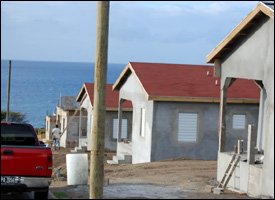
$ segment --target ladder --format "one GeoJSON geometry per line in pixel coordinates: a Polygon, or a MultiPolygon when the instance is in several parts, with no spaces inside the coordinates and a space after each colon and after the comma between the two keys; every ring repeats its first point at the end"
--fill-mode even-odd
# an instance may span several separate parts
{"type": "Polygon", "coordinates": [[[234,171],[240,160],[241,156],[238,154],[234,154],[232,157],[232,158],[228,166],[222,179],[217,188],[224,190],[227,185],[234,171]]]}

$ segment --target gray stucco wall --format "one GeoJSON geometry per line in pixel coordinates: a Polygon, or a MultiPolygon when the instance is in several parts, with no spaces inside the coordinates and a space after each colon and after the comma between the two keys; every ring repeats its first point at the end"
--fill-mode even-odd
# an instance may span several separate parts
{"type": "Polygon", "coordinates": [[[248,124],[253,124],[254,126],[254,130],[257,130],[258,123],[259,109],[259,105],[257,104],[229,104],[227,111],[226,122],[227,125],[226,130],[226,151],[232,151],[234,150],[234,146],[238,144],[237,143],[238,139],[243,139],[244,141],[244,149],[246,152],[247,148],[247,142],[248,124]],[[246,115],[246,125],[244,130],[242,129],[233,129],[233,115],[235,114],[242,114],[246,115]]]}
{"type": "Polygon", "coordinates": [[[262,24],[253,34],[248,37],[246,41],[227,58],[222,63],[222,87],[224,83],[224,80],[228,77],[242,78],[262,80],[266,91],[266,97],[262,97],[261,102],[264,104],[259,115],[262,116],[262,131],[264,142],[264,151],[265,161],[263,167],[262,178],[260,188],[261,186],[262,195],[270,196],[274,198],[274,19],[269,19],[262,24]]]}
{"type": "Polygon", "coordinates": [[[68,122],[67,122],[68,126],[67,129],[68,133],[67,131],[68,137],[67,135],[67,140],[74,141],[72,140],[77,141],[78,141],[79,135],[79,116],[75,116],[73,117],[68,117],[68,122]],[[69,125],[68,123],[69,122],[69,125]]]}
{"type": "MultiPolygon", "coordinates": [[[[201,103],[168,102],[154,102],[154,113],[151,157],[151,161],[180,157],[192,159],[214,160],[217,159],[218,143],[218,130],[219,108],[219,104],[201,103]],[[178,114],[181,112],[189,112],[198,114],[198,125],[197,142],[180,142],[177,140],[178,132],[178,114]]],[[[249,123],[254,123],[257,127],[258,113],[258,105],[253,104],[249,105],[239,104],[229,104],[228,108],[226,136],[227,138],[227,148],[233,150],[238,139],[247,139],[247,128],[244,130],[234,130],[232,127],[232,118],[233,114],[246,114],[246,125],[249,123]]]]}

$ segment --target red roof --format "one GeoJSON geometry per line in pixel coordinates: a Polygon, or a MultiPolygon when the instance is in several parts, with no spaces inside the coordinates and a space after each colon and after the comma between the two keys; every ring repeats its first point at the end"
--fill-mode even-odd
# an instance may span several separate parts
{"type": "MultiPolygon", "coordinates": [[[[209,98],[220,98],[220,78],[213,77],[213,66],[205,65],[170,64],[146,63],[130,62],[127,67],[112,88],[119,90],[121,86],[125,82],[127,77],[123,76],[129,76],[129,70],[137,76],[146,92],[149,96],[148,99],[153,99],[156,97],[164,97],[209,98]],[[216,80],[218,83],[216,86],[216,80]]],[[[237,79],[228,90],[228,97],[233,98],[258,99],[259,97],[260,90],[253,80],[247,80],[237,79]]]]}
{"type": "MultiPolygon", "coordinates": [[[[118,110],[118,106],[119,92],[115,91],[112,90],[112,84],[106,84],[106,110],[118,110]]],[[[82,88],[83,91],[83,87],[85,87],[85,92],[89,94],[88,95],[90,99],[92,105],[93,105],[94,99],[94,83],[84,83],[84,85],[82,88]]],[[[123,108],[132,108],[132,105],[130,101],[125,101],[123,104],[123,108]]],[[[80,96],[82,96],[83,95],[79,95],[77,100],[79,100],[80,96]]]]}

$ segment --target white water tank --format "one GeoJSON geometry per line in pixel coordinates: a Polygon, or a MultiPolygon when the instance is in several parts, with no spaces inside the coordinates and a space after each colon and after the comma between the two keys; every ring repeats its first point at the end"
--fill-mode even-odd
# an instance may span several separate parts
{"type": "Polygon", "coordinates": [[[67,185],[79,185],[88,184],[88,155],[86,154],[67,154],[66,157],[67,176],[67,185]]]}

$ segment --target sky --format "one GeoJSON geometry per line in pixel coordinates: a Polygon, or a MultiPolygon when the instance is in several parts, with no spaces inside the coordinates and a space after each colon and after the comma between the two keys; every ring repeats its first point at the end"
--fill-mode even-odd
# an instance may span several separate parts
{"type": "MultiPolygon", "coordinates": [[[[108,62],[112,63],[145,62],[191,64],[206,64],[206,57],[256,6],[258,1],[167,1],[130,1],[110,1],[109,25],[108,62]]],[[[17,1],[1,1],[1,59],[45,61],[90,62],[95,62],[96,46],[97,2],[93,1],[17,1]]]]}

